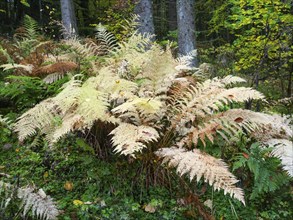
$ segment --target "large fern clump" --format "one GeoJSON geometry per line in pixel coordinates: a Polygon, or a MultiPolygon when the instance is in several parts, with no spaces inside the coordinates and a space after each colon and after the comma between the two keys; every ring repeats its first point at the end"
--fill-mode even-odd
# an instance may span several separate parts
{"type": "MultiPolygon", "coordinates": [[[[91,64],[94,75],[84,81],[78,76],[74,77],[67,83],[59,94],[40,103],[19,117],[14,128],[21,141],[39,133],[45,135],[51,146],[70,133],[77,132],[87,132],[97,121],[106,125],[110,123],[117,126],[111,131],[113,150],[120,154],[134,156],[141,155],[150,150],[171,167],[177,167],[177,174],[182,175],[187,174],[191,180],[199,181],[203,179],[217,190],[221,190],[245,204],[244,194],[241,188],[236,187],[237,179],[229,170],[228,166],[225,162],[210,155],[199,149],[199,145],[206,145],[207,141],[214,143],[216,136],[220,136],[229,143],[229,140],[240,132],[250,135],[258,141],[267,143],[271,140],[291,144],[292,130],[288,121],[283,117],[239,109],[224,110],[226,106],[251,100],[263,100],[264,96],[259,92],[250,88],[233,86],[245,81],[241,78],[233,76],[203,80],[204,76],[200,68],[191,68],[189,64],[193,58],[192,55],[174,59],[170,49],[162,50],[159,45],[151,42],[151,36],[134,33],[126,42],[115,43],[108,35],[103,34],[108,40],[102,39],[104,51],[109,42],[108,52],[102,63],[95,60],[91,64]]],[[[88,54],[95,55],[95,49],[87,44],[83,44],[77,39],[70,39],[67,43],[84,55],[88,54]]]]}

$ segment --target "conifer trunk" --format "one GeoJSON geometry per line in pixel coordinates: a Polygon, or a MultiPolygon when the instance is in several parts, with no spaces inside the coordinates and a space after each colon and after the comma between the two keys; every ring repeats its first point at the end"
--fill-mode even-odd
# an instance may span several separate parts
{"type": "MultiPolygon", "coordinates": [[[[195,34],[195,19],[194,14],[195,16],[194,8],[195,4],[195,0],[177,0],[177,12],[178,34],[178,38],[179,54],[184,55],[185,55],[196,49],[195,34]]],[[[197,66],[197,59],[195,58],[193,62],[193,66],[197,66]]]]}
{"type": "Polygon", "coordinates": [[[66,35],[63,37],[68,38],[75,36],[78,32],[76,18],[73,1],[71,0],[60,0],[61,7],[62,19],[63,24],[66,31],[67,32],[63,34],[66,35]]]}
{"type": "Polygon", "coordinates": [[[177,11],[176,6],[176,0],[169,0],[167,4],[168,4],[168,13],[167,11],[168,17],[168,27],[169,31],[173,31],[177,29],[177,14],[176,9],[177,11]]]}
{"type": "Polygon", "coordinates": [[[140,0],[135,7],[135,14],[139,15],[139,23],[138,32],[142,34],[147,33],[153,34],[155,33],[154,29],[153,16],[152,5],[152,1],[150,0],[140,0]]]}

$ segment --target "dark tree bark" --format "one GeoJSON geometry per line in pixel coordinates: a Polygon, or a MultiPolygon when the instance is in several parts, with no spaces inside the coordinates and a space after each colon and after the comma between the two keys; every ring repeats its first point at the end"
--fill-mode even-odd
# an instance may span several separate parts
{"type": "Polygon", "coordinates": [[[139,0],[135,7],[135,14],[139,15],[139,23],[138,32],[142,34],[147,33],[154,34],[153,12],[152,9],[152,1],[150,0],[139,0]]]}
{"type": "MultiPolygon", "coordinates": [[[[191,52],[196,49],[195,32],[195,23],[194,12],[195,0],[177,0],[177,11],[178,33],[178,38],[179,54],[184,55],[185,55],[191,52]]],[[[194,58],[193,63],[194,67],[198,65],[197,60],[198,59],[194,58]]]]}
{"type": "Polygon", "coordinates": [[[62,20],[66,33],[64,33],[65,37],[64,35],[65,38],[69,38],[77,35],[78,32],[76,18],[73,1],[71,0],[60,0],[61,6],[62,20]]]}
{"type": "Polygon", "coordinates": [[[177,13],[176,0],[169,0],[167,4],[168,4],[168,9],[167,13],[168,17],[168,27],[169,31],[173,31],[177,29],[177,13]]]}

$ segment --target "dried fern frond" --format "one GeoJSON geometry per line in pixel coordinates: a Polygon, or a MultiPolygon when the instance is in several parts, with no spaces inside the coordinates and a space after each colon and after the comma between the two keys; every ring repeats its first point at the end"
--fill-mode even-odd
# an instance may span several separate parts
{"type": "Polygon", "coordinates": [[[76,63],[67,61],[68,62],[60,62],[44,66],[38,68],[33,71],[32,74],[34,76],[41,76],[48,75],[54,73],[56,73],[63,74],[67,72],[76,70],[78,67],[78,65],[76,63]]]}
{"type": "Polygon", "coordinates": [[[177,173],[180,175],[188,174],[190,180],[194,180],[195,175],[197,183],[203,176],[204,181],[208,183],[216,190],[224,189],[224,194],[229,193],[231,197],[236,199],[240,201],[245,204],[244,198],[244,194],[242,189],[236,187],[235,185],[238,181],[232,173],[228,169],[227,164],[222,161],[200,151],[201,150],[195,149],[192,151],[187,151],[182,148],[178,148],[172,147],[170,148],[163,148],[157,151],[156,153],[159,157],[163,158],[163,163],[168,163],[168,166],[173,167],[177,167],[177,173]]]}
{"type": "Polygon", "coordinates": [[[129,155],[135,157],[135,153],[137,152],[141,152],[143,148],[147,148],[146,144],[150,142],[156,141],[159,137],[159,135],[157,131],[153,128],[148,126],[137,126],[127,123],[121,123],[120,125],[113,130],[109,135],[113,135],[112,139],[111,139],[113,144],[115,147],[114,151],[121,154],[125,155],[129,155]]]}
{"type": "Polygon", "coordinates": [[[226,86],[230,84],[243,81],[241,78],[228,76],[222,79],[215,78],[211,80],[207,80],[202,83],[198,83],[194,86],[195,85],[190,85],[189,89],[180,90],[173,94],[170,100],[170,105],[169,111],[171,115],[172,119],[173,127],[177,127],[177,130],[185,126],[183,125],[189,122],[193,123],[196,120],[206,120],[207,116],[212,116],[215,112],[219,112],[222,107],[232,102],[243,102],[252,99],[263,99],[264,97],[261,93],[250,88],[238,87],[227,89],[226,86]]]}
{"type": "Polygon", "coordinates": [[[47,195],[41,188],[36,193],[34,188],[30,187],[16,188],[11,184],[0,181],[0,192],[3,191],[7,194],[4,198],[7,201],[1,201],[5,203],[1,208],[5,210],[9,204],[15,200],[14,194],[16,192],[17,198],[21,200],[21,203],[19,207],[19,211],[23,210],[23,216],[27,216],[30,211],[33,218],[48,220],[57,220],[57,218],[60,213],[56,206],[56,204],[51,197],[47,195]]]}
{"type": "Polygon", "coordinates": [[[147,116],[147,115],[154,114],[158,113],[161,109],[163,105],[163,103],[158,99],[160,98],[152,98],[154,99],[148,98],[141,98],[137,97],[132,100],[130,100],[118,106],[112,110],[112,112],[120,114],[129,111],[136,111],[136,110],[147,116]]]}
{"type": "Polygon", "coordinates": [[[293,142],[289,140],[285,139],[271,139],[265,142],[266,145],[274,147],[273,151],[272,152],[272,156],[274,156],[280,158],[283,166],[283,169],[287,171],[290,176],[293,177],[293,142]]]}
{"type": "Polygon", "coordinates": [[[14,64],[4,64],[0,66],[1,69],[2,67],[4,71],[17,68],[20,68],[30,73],[32,73],[32,72],[34,68],[34,66],[29,64],[30,65],[14,64]]]}
{"type": "Polygon", "coordinates": [[[44,191],[40,188],[37,193],[34,193],[34,189],[29,187],[25,188],[19,188],[18,191],[18,196],[21,200],[22,198],[22,203],[21,207],[23,207],[23,215],[26,216],[31,209],[32,215],[33,217],[37,217],[38,219],[55,220],[59,214],[59,210],[56,208],[56,204],[50,196],[46,195],[44,191]]]}
{"type": "Polygon", "coordinates": [[[34,107],[29,110],[19,117],[14,125],[14,131],[18,133],[18,137],[20,141],[24,141],[27,137],[35,135],[39,131],[43,133],[49,132],[55,125],[57,119],[61,117],[71,108],[75,105],[74,103],[79,92],[80,85],[80,81],[73,79],[63,86],[65,87],[56,97],[45,100],[38,104],[34,107]]]}
{"type": "Polygon", "coordinates": [[[195,145],[197,145],[199,138],[205,146],[205,140],[206,136],[213,144],[214,138],[218,133],[221,137],[229,143],[230,137],[235,137],[240,132],[245,132],[259,141],[265,142],[271,139],[291,139],[293,132],[288,120],[277,115],[270,115],[262,113],[255,112],[247,110],[237,109],[233,109],[222,113],[217,114],[209,118],[205,118],[206,122],[182,130],[187,120],[182,119],[176,128],[180,134],[184,136],[181,140],[176,143],[176,145],[181,147],[187,144],[188,146],[192,143],[195,145]]]}
{"type": "Polygon", "coordinates": [[[63,73],[53,73],[48,75],[43,79],[43,81],[48,84],[50,84],[55,82],[65,77],[65,74],[63,73]]]}
{"type": "Polygon", "coordinates": [[[262,141],[266,141],[273,138],[282,139],[288,139],[292,138],[293,134],[292,126],[290,124],[290,119],[276,115],[271,115],[263,113],[250,111],[251,110],[233,109],[227,111],[222,114],[222,118],[224,118],[228,121],[235,122],[241,125],[251,125],[257,128],[250,134],[258,140],[262,141]]]}
{"type": "Polygon", "coordinates": [[[54,120],[55,115],[56,117],[57,108],[54,113],[54,111],[52,111],[55,107],[55,106],[54,102],[50,99],[48,99],[35,106],[35,107],[29,110],[17,119],[17,120],[14,126],[14,131],[18,133],[18,137],[21,142],[29,136],[32,136],[36,134],[38,130],[42,130],[42,129],[51,125],[54,120]]]}
{"type": "Polygon", "coordinates": [[[82,44],[80,40],[76,38],[72,38],[64,41],[65,44],[69,46],[76,51],[76,52],[84,57],[92,57],[98,55],[101,51],[101,47],[97,45],[92,42],[90,43],[82,44]]]}
{"type": "Polygon", "coordinates": [[[176,60],[178,64],[175,68],[176,70],[181,71],[191,71],[198,70],[198,68],[194,67],[193,63],[194,59],[197,55],[197,50],[194,50],[188,53],[189,54],[179,56],[176,60]]]}
{"type": "Polygon", "coordinates": [[[124,79],[121,78],[114,73],[113,72],[110,68],[105,67],[105,68],[100,69],[97,77],[90,79],[95,82],[96,88],[97,90],[102,91],[105,93],[109,94],[111,102],[112,101],[114,101],[118,99],[128,99],[134,96],[134,94],[137,90],[138,88],[137,84],[131,81],[124,79]]]}

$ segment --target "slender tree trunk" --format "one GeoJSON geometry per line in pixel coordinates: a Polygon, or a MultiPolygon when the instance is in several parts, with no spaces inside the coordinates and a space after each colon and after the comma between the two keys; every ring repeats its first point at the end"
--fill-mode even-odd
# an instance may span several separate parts
{"type": "Polygon", "coordinates": [[[168,13],[167,11],[168,17],[168,27],[169,31],[173,31],[177,29],[177,13],[176,0],[169,0],[168,3],[168,13]]]}
{"type": "Polygon", "coordinates": [[[287,96],[287,97],[291,97],[292,95],[292,79],[293,81],[292,76],[293,66],[291,63],[291,72],[289,74],[288,81],[287,96]]]}
{"type": "Polygon", "coordinates": [[[43,13],[42,0],[39,0],[39,14],[40,24],[43,25],[43,13]]]}
{"type": "MultiPolygon", "coordinates": [[[[195,23],[194,12],[195,0],[177,0],[177,11],[178,33],[178,38],[179,54],[185,55],[195,50],[196,49],[195,34],[195,23]]],[[[193,65],[196,66],[198,65],[197,60],[198,59],[194,58],[193,65]]]]}
{"type": "Polygon", "coordinates": [[[142,34],[147,33],[153,34],[155,33],[154,30],[153,15],[152,6],[152,1],[150,0],[140,0],[135,7],[135,14],[139,15],[139,23],[138,32],[142,34]]]}
{"type": "Polygon", "coordinates": [[[60,0],[61,6],[62,20],[66,33],[64,33],[65,37],[64,35],[65,38],[69,38],[77,35],[78,32],[76,18],[73,1],[71,0],[60,0]]]}

